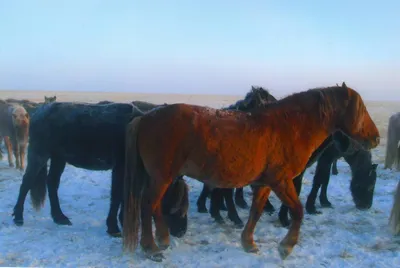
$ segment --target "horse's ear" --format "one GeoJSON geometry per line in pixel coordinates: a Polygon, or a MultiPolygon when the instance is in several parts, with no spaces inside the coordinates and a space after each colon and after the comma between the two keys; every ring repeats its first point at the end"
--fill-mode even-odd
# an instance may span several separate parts
{"type": "Polygon", "coordinates": [[[347,88],[347,84],[346,86],[345,82],[343,82],[342,85],[343,88],[347,88]]]}
{"type": "Polygon", "coordinates": [[[332,135],[333,139],[333,141],[336,147],[340,152],[344,153],[348,151],[350,147],[350,138],[341,131],[337,130],[339,131],[335,131],[332,135]]]}

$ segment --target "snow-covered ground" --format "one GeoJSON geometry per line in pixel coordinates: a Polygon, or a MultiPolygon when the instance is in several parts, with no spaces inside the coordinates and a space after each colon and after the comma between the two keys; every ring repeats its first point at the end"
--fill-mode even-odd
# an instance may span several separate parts
{"type": "MultiPolygon", "coordinates": [[[[185,236],[180,239],[171,237],[171,247],[165,251],[165,259],[163,263],[155,263],[144,258],[139,248],[134,254],[123,253],[121,239],[109,237],[106,233],[105,221],[109,204],[110,172],[92,172],[67,166],[61,180],[59,193],[61,206],[65,213],[73,222],[73,226],[59,226],[54,224],[50,216],[48,199],[42,211],[36,212],[31,207],[29,194],[26,202],[24,215],[25,223],[21,228],[13,224],[11,215],[17,196],[22,176],[22,172],[9,168],[5,157],[0,163],[0,266],[18,266],[75,267],[79,266],[106,267],[307,267],[400,267],[400,239],[392,236],[388,227],[388,220],[393,198],[393,193],[400,174],[396,172],[385,170],[379,164],[373,207],[368,211],[359,211],[355,208],[349,191],[350,171],[346,163],[342,161],[338,161],[339,175],[331,177],[328,193],[334,209],[324,209],[321,215],[305,215],[299,243],[285,262],[280,259],[276,246],[288,230],[279,225],[276,213],[271,216],[267,214],[263,215],[256,228],[255,238],[261,252],[257,255],[244,252],[240,244],[240,230],[234,229],[228,219],[225,227],[215,223],[209,214],[201,214],[197,212],[196,201],[201,189],[201,184],[195,180],[187,178],[190,189],[189,227],[185,236]]],[[[301,200],[304,203],[311,186],[315,165],[306,172],[301,200]]],[[[243,221],[247,220],[248,211],[238,208],[243,221]]],[[[276,208],[281,204],[272,193],[271,199],[276,208]]],[[[248,194],[246,198],[250,202],[250,191],[246,189],[248,194]]],[[[225,217],[227,212],[222,212],[225,217]]]]}

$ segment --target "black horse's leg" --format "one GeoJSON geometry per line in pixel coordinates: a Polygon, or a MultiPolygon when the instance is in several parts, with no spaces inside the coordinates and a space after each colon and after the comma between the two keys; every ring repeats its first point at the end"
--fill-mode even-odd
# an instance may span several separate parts
{"type": "Polygon", "coordinates": [[[268,213],[270,215],[272,215],[275,210],[274,206],[273,206],[269,200],[269,198],[268,198],[265,205],[264,206],[264,211],[268,213]]]}
{"type": "Polygon", "coordinates": [[[203,188],[199,196],[196,205],[197,203],[198,212],[201,213],[206,213],[208,212],[206,206],[206,200],[211,191],[211,189],[205,184],[203,184],[203,188]]]}
{"type": "Polygon", "coordinates": [[[306,202],[306,211],[310,214],[321,214],[321,212],[316,209],[315,204],[315,203],[319,189],[323,183],[330,176],[331,166],[332,162],[327,159],[326,160],[324,156],[319,159],[316,169],[313,182],[312,188],[306,202]]]}
{"type": "Polygon", "coordinates": [[[28,191],[32,189],[39,178],[46,180],[46,177],[39,177],[43,175],[46,175],[47,171],[47,160],[50,158],[45,154],[39,154],[33,150],[33,146],[35,145],[31,144],[28,149],[28,162],[27,167],[22,179],[22,183],[20,187],[19,192],[18,198],[13,210],[14,222],[17,226],[23,226],[23,216],[24,204],[28,191]],[[43,172],[45,174],[39,174],[43,172]]]}
{"type": "Polygon", "coordinates": [[[51,163],[47,179],[47,185],[50,204],[51,210],[51,215],[55,223],[61,225],[72,225],[72,224],[68,217],[64,215],[61,209],[59,201],[58,192],[60,181],[61,176],[66,166],[66,162],[61,158],[56,156],[51,158],[51,163]]]}
{"type": "Polygon", "coordinates": [[[225,189],[218,188],[214,188],[211,192],[210,211],[211,216],[215,219],[217,223],[224,224],[225,222],[221,216],[220,213],[220,209],[221,205],[223,202],[224,193],[223,190],[225,189]]]}
{"type": "Polygon", "coordinates": [[[228,212],[228,217],[235,225],[235,227],[239,228],[243,228],[244,225],[237,212],[233,199],[233,193],[234,189],[222,189],[224,198],[227,206],[228,212]]]}
{"type": "Polygon", "coordinates": [[[329,174],[325,174],[327,175],[322,178],[323,179],[321,187],[320,195],[319,197],[321,206],[331,208],[332,206],[331,202],[328,200],[327,195],[327,188],[329,184],[330,176],[329,174]]]}
{"type": "MultiPolygon", "coordinates": [[[[286,227],[290,225],[290,221],[288,217],[289,209],[287,206],[282,203],[279,213],[279,219],[283,227],[286,227]]],[[[302,182],[305,170],[303,170],[303,172],[293,179],[293,183],[296,190],[298,196],[300,196],[302,186],[302,182]]]]}
{"type": "Polygon", "coordinates": [[[243,193],[244,193],[243,188],[243,187],[241,188],[236,188],[235,195],[235,201],[236,205],[240,207],[240,208],[247,209],[249,207],[246,201],[245,201],[243,193]]]}
{"type": "MultiPolygon", "coordinates": [[[[107,226],[107,233],[112,236],[117,237],[121,237],[121,232],[118,226],[117,218],[118,210],[122,204],[123,200],[122,201],[123,193],[123,182],[124,166],[117,165],[113,168],[112,173],[111,193],[110,202],[110,207],[108,215],[106,222],[107,226]]],[[[123,221],[123,211],[121,206],[119,217],[120,223],[122,227],[123,221]]]]}
{"type": "Polygon", "coordinates": [[[337,163],[337,159],[333,161],[332,166],[332,174],[334,175],[338,175],[337,163]]]}

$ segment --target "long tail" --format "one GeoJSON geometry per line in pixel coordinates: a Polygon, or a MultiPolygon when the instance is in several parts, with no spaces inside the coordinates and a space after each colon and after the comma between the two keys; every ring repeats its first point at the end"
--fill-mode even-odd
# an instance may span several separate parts
{"type": "Polygon", "coordinates": [[[141,116],[135,118],[128,124],[125,139],[125,166],[124,189],[124,216],[123,231],[122,235],[123,239],[123,246],[125,250],[134,251],[138,244],[141,208],[141,201],[145,186],[147,185],[148,180],[145,179],[148,177],[138,150],[137,145],[138,132],[140,124],[141,116]]]}
{"type": "Polygon", "coordinates": [[[399,235],[400,233],[400,181],[397,186],[397,189],[394,198],[393,206],[391,212],[390,218],[389,219],[389,223],[392,231],[395,235],[399,235]]]}
{"type": "Polygon", "coordinates": [[[46,196],[46,192],[47,188],[46,184],[47,176],[47,162],[40,170],[35,180],[35,185],[31,188],[30,193],[33,208],[38,211],[39,210],[43,207],[46,196]]]}

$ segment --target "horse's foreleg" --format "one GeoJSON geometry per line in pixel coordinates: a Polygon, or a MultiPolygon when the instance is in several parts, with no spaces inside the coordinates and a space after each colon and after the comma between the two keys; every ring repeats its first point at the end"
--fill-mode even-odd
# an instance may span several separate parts
{"type": "Polygon", "coordinates": [[[283,260],[292,252],[294,246],[297,244],[301,225],[303,217],[303,208],[301,202],[299,201],[293,181],[293,178],[288,180],[283,180],[278,184],[273,186],[272,189],[274,192],[285,205],[289,207],[291,214],[292,218],[292,222],[287,234],[284,238],[280,243],[278,250],[280,255],[283,260]]]}
{"type": "Polygon", "coordinates": [[[19,152],[20,162],[20,166],[21,170],[24,170],[25,166],[25,157],[26,149],[27,145],[25,144],[21,144],[23,145],[19,145],[19,152]]]}
{"type": "Polygon", "coordinates": [[[337,160],[337,159],[333,161],[332,166],[332,174],[334,175],[338,175],[337,160]]]}
{"type": "Polygon", "coordinates": [[[271,189],[268,187],[262,186],[264,187],[254,187],[253,193],[253,197],[249,216],[248,220],[243,231],[241,235],[241,242],[244,249],[248,252],[258,252],[258,248],[254,241],[253,235],[255,227],[262,213],[264,205],[270,193],[271,189]]]}
{"type": "Polygon", "coordinates": [[[243,228],[244,225],[237,212],[233,199],[233,193],[234,189],[222,189],[224,198],[227,206],[228,214],[229,219],[233,222],[234,222],[236,228],[243,228]]]}
{"type": "Polygon", "coordinates": [[[8,136],[6,136],[5,138],[4,136],[4,141],[7,149],[8,157],[9,166],[12,167],[14,167],[13,156],[13,147],[11,142],[8,136]]]}
{"type": "Polygon", "coordinates": [[[62,158],[52,157],[51,159],[51,163],[47,179],[48,194],[49,196],[51,211],[51,215],[55,223],[61,225],[72,225],[72,224],[68,217],[64,215],[61,209],[59,202],[58,192],[60,181],[61,176],[65,168],[66,162],[62,158]]]}
{"type": "Polygon", "coordinates": [[[241,188],[236,188],[235,195],[235,204],[241,208],[246,209],[248,208],[248,205],[244,198],[244,192],[243,187],[241,188]]]}
{"type": "MultiPolygon", "coordinates": [[[[289,207],[282,203],[279,213],[279,219],[283,227],[286,227],[290,225],[290,221],[288,216],[289,212],[289,207]]],[[[297,196],[299,196],[301,192],[303,178],[305,170],[302,173],[293,179],[293,183],[296,190],[297,196]]]]}
{"type": "Polygon", "coordinates": [[[118,166],[118,165],[113,168],[112,173],[111,191],[110,200],[110,206],[109,211],[106,222],[107,226],[107,233],[112,236],[117,237],[121,237],[121,232],[118,226],[117,217],[120,206],[121,204],[121,211],[120,209],[119,220],[122,227],[123,223],[123,210],[122,206],[123,198],[123,184],[124,166],[118,166]]]}
{"type": "Polygon", "coordinates": [[[12,147],[14,155],[16,161],[16,165],[14,166],[18,169],[21,169],[20,156],[20,150],[19,145],[16,139],[14,138],[11,139],[12,145],[12,147]]]}
{"type": "Polygon", "coordinates": [[[203,188],[198,198],[197,203],[198,212],[201,213],[206,213],[208,212],[206,206],[206,201],[207,197],[210,193],[211,190],[210,189],[206,184],[203,184],[203,188]]]}
{"type": "Polygon", "coordinates": [[[222,206],[223,201],[224,189],[220,188],[215,188],[211,190],[210,207],[210,212],[211,216],[215,219],[216,222],[220,224],[224,224],[225,222],[220,214],[221,204],[222,206]]]}
{"type": "Polygon", "coordinates": [[[316,209],[315,203],[319,189],[326,179],[326,178],[330,176],[331,164],[332,163],[328,160],[323,158],[325,156],[322,156],[318,161],[314,176],[312,188],[308,196],[306,203],[306,211],[310,214],[321,214],[321,212],[316,209]]]}

